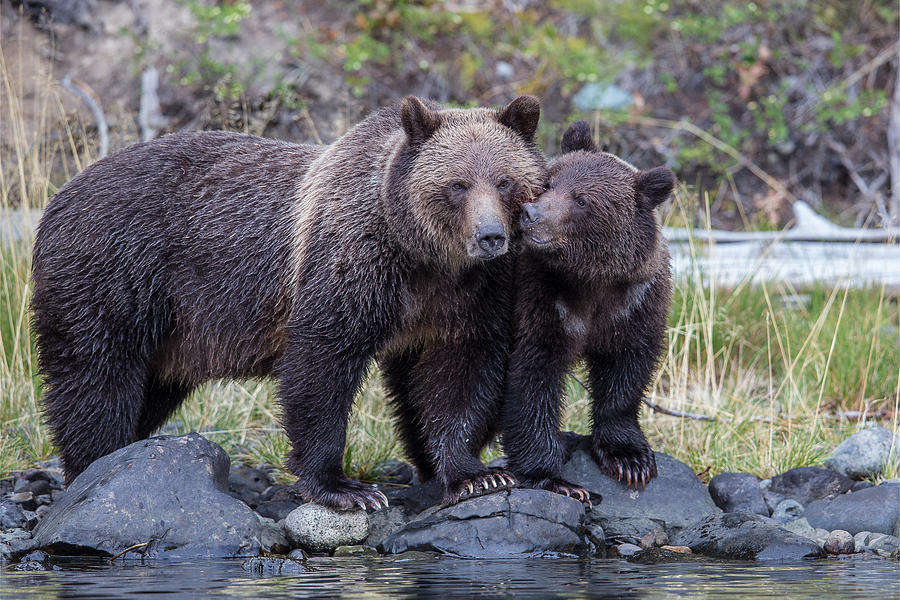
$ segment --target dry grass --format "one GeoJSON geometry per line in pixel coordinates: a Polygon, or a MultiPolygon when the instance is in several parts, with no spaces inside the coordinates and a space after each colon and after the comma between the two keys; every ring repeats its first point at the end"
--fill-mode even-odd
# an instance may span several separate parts
{"type": "MultiPolygon", "coordinates": [[[[883,424],[898,432],[897,411],[900,400],[900,331],[896,298],[882,290],[806,289],[799,309],[788,309],[800,293],[784,286],[762,287],[741,286],[726,291],[702,287],[695,278],[678,284],[668,332],[668,349],[648,397],[668,408],[717,416],[714,423],[680,419],[645,411],[643,423],[653,446],[684,461],[698,472],[747,471],[765,477],[795,466],[817,464],[843,437],[868,424],[865,420],[838,421],[830,417],[838,410],[889,409],[894,418],[883,424]]],[[[14,207],[42,207],[65,179],[93,161],[83,126],[66,115],[55,85],[47,78],[44,92],[33,97],[34,106],[23,106],[22,82],[12,78],[0,53],[0,159],[0,229],[9,225],[4,215],[14,207]],[[40,117],[25,123],[25,112],[40,117]]],[[[50,458],[55,452],[40,416],[40,386],[28,316],[30,240],[8,241],[8,232],[0,232],[0,356],[0,476],[50,458]]],[[[252,381],[236,383],[215,382],[195,392],[176,414],[167,430],[175,432],[200,431],[226,448],[236,458],[247,462],[280,465],[287,450],[271,382],[252,381]]],[[[401,453],[378,374],[371,372],[357,400],[348,433],[345,466],[349,472],[366,478],[378,462],[401,453]]],[[[588,432],[589,397],[571,378],[566,384],[568,403],[564,428],[588,432]]],[[[698,200],[681,193],[676,200],[675,218],[680,206],[698,200]]],[[[485,459],[500,453],[495,447],[487,449],[485,459]]],[[[885,475],[900,475],[895,465],[885,475]]]]}

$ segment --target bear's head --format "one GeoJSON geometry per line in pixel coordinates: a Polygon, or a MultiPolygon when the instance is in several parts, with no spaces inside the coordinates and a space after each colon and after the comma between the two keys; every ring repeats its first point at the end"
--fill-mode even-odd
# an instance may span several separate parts
{"type": "Polygon", "coordinates": [[[655,260],[661,237],[655,208],[670,196],[676,179],[670,169],[662,167],[641,171],[614,155],[601,151],[593,142],[589,125],[581,120],[569,126],[562,139],[562,155],[549,166],[549,188],[534,202],[524,204],[520,220],[523,245],[531,251],[537,252],[584,277],[596,276],[621,280],[639,278],[655,260]]]}
{"type": "Polygon", "coordinates": [[[520,96],[500,110],[476,109],[444,109],[409,95],[400,106],[400,117],[405,139],[394,157],[388,175],[389,197],[401,199],[402,207],[393,207],[403,212],[402,244],[429,259],[437,258],[453,265],[464,265],[476,261],[495,258],[506,253],[522,204],[535,198],[540,192],[546,179],[546,165],[542,154],[535,148],[534,139],[540,113],[539,100],[530,96],[520,96]]]}

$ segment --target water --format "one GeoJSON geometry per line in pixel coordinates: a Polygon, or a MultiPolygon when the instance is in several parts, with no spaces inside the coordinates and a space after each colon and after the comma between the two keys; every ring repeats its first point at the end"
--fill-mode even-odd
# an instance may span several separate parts
{"type": "Polygon", "coordinates": [[[758,598],[873,599],[900,598],[900,563],[882,560],[810,561],[791,564],[766,565],[748,562],[700,562],[641,565],[615,559],[576,560],[572,559],[468,560],[448,558],[417,560],[312,558],[307,562],[308,572],[298,575],[257,578],[241,569],[241,561],[147,562],[131,561],[110,566],[100,561],[68,563],[62,572],[0,572],[0,595],[4,600],[44,598],[118,598],[151,594],[174,598],[226,597],[233,598],[402,598],[439,597],[443,599],[483,597],[547,598],[659,598],[692,597],[753,599],[758,598]]]}

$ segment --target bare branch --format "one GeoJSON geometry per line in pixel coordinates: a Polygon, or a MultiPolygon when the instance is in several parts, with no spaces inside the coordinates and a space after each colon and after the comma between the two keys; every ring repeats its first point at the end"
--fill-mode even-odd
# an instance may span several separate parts
{"type": "Polygon", "coordinates": [[[99,158],[103,158],[108,152],[109,145],[108,126],[102,109],[89,86],[77,79],[72,77],[71,74],[67,74],[61,81],[61,86],[77,95],[88,107],[91,111],[95,120],[99,136],[99,158]]]}

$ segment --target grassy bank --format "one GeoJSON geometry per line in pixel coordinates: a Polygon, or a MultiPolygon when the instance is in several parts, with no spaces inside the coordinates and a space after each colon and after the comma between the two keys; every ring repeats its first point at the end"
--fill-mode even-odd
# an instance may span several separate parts
{"type": "MultiPolygon", "coordinates": [[[[678,418],[646,410],[642,420],[653,446],[686,462],[698,472],[747,471],[763,477],[797,466],[818,464],[839,441],[866,423],[865,417],[838,419],[839,412],[888,410],[892,417],[881,423],[897,431],[900,334],[897,300],[882,290],[811,289],[800,292],[782,287],[741,287],[727,291],[703,288],[688,281],[678,285],[670,319],[668,351],[648,396],[651,401],[670,409],[716,417],[715,422],[678,418]]],[[[30,247],[27,241],[4,246],[0,253],[0,475],[48,459],[55,452],[39,414],[40,381],[28,318],[30,247]]],[[[227,449],[233,457],[251,463],[281,464],[288,444],[281,430],[271,381],[236,382],[215,382],[195,392],[176,414],[166,431],[175,432],[201,431],[227,449]]],[[[378,373],[373,368],[356,403],[349,432],[345,464],[349,472],[365,477],[380,460],[401,455],[378,373]]],[[[566,381],[568,404],[564,428],[588,432],[589,396],[575,378],[566,381]]],[[[499,452],[493,447],[486,458],[499,452]]]]}
{"type": "MultiPolygon", "coordinates": [[[[643,423],[653,446],[686,462],[697,472],[747,471],[765,477],[795,466],[818,464],[841,439],[869,423],[865,417],[838,420],[839,411],[887,410],[891,416],[881,423],[898,433],[897,409],[900,402],[900,316],[896,296],[879,289],[856,290],[828,289],[794,290],[782,285],[767,287],[740,286],[730,290],[707,289],[694,280],[679,282],[671,312],[667,352],[648,398],[670,409],[715,417],[714,422],[677,418],[644,410],[643,423]]],[[[30,290],[30,240],[0,243],[0,476],[51,458],[55,451],[40,417],[40,381],[27,307],[30,290]]],[[[41,207],[68,176],[94,160],[90,149],[67,121],[51,80],[30,106],[23,106],[23,93],[0,60],[0,120],[4,133],[0,155],[0,217],[14,205],[41,207]],[[42,115],[39,129],[28,131],[21,114],[42,115]]],[[[244,462],[280,465],[287,450],[271,382],[213,383],[195,392],[172,419],[167,432],[201,431],[244,462]]],[[[373,368],[356,403],[349,431],[345,463],[349,472],[366,478],[379,461],[401,455],[379,377],[373,368]]],[[[580,432],[588,432],[589,397],[575,378],[565,382],[569,402],[563,427],[580,432]]],[[[682,205],[696,206],[697,197],[682,189],[669,216],[676,218],[682,205]]],[[[498,454],[498,448],[489,448],[485,458],[498,454]]],[[[885,475],[897,476],[896,468],[885,475]]]]}

